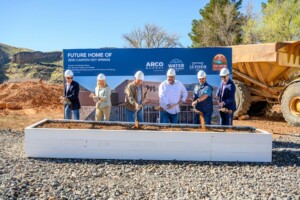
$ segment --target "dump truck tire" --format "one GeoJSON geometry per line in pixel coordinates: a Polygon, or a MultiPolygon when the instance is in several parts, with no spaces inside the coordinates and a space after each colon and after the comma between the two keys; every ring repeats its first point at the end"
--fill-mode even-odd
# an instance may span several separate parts
{"type": "Polygon", "coordinates": [[[282,96],[281,107],[282,105],[282,112],[285,119],[290,125],[296,126],[300,126],[300,82],[297,82],[293,83],[287,87],[282,96]]]}
{"type": "Polygon", "coordinates": [[[267,104],[264,110],[264,116],[268,118],[269,119],[283,119],[282,109],[280,104],[273,104],[267,103],[267,104]]]}
{"type": "Polygon", "coordinates": [[[237,118],[243,115],[247,114],[248,111],[250,107],[251,103],[251,99],[250,90],[247,85],[236,80],[234,80],[234,81],[236,88],[235,97],[236,105],[237,109],[234,114],[234,117],[237,118]]]}

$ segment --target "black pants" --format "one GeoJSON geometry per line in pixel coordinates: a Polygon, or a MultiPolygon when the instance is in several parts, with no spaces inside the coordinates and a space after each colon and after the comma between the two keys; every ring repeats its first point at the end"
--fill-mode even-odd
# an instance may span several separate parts
{"type": "Polygon", "coordinates": [[[231,125],[232,127],[233,123],[233,117],[234,113],[231,114],[223,112],[219,112],[220,114],[220,125],[231,125]]]}

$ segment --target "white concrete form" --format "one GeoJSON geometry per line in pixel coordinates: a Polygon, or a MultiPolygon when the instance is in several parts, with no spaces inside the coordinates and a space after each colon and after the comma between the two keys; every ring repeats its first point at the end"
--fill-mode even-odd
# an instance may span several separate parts
{"type": "MultiPolygon", "coordinates": [[[[49,122],[71,122],[67,120],[44,120],[25,129],[25,152],[28,157],[63,158],[98,159],[102,159],[165,160],[196,161],[224,161],[257,162],[272,162],[272,134],[265,131],[249,127],[238,126],[228,127],[212,126],[223,129],[230,128],[240,131],[212,132],[162,131],[128,130],[111,130],[89,129],[68,129],[46,128],[36,128],[41,124],[49,122]]],[[[71,121],[74,123],[85,123],[114,124],[121,125],[125,122],[103,122],[71,121]]],[[[181,125],[161,124],[154,124],[158,126],[191,127],[195,127],[195,125],[179,124],[181,125]]],[[[143,126],[150,123],[139,123],[143,126]]]]}

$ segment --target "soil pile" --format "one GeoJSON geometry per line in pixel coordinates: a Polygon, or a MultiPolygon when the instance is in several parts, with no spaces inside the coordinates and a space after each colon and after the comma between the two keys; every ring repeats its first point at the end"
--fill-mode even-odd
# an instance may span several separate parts
{"type": "Polygon", "coordinates": [[[40,80],[41,81],[31,81],[15,83],[5,83],[0,85],[0,107],[4,108],[13,109],[36,108],[50,107],[51,108],[57,108],[61,107],[60,97],[63,93],[63,86],[54,84],[47,84],[40,80]]]}
{"type": "Polygon", "coordinates": [[[233,127],[233,128],[210,127],[206,127],[206,129],[203,129],[199,127],[191,127],[185,126],[187,127],[179,126],[170,126],[166,125],[166,126],[144,125],[140,125],[139,127],[135,127],[135,126],[129,123],[127,124],[121,124],[117,123],[113,124],[102,124],[102,122],[92,122],[94,123],[86,122],[53,122],[49,121],[51,122],[46,122],[38,126],[38,128],[51,128],[72,129],[89,129],[110,130],[132,130],[161,131],[172,131],[191,132],[239,132],[243,131],[250,132],[255,132],[255,129],[249,128],[248,127],[242,128],[233,127]]]}

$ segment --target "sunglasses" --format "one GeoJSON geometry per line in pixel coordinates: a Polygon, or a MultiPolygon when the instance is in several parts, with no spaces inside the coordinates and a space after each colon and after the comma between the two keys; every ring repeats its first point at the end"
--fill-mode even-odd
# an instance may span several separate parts
{"type": "Polygon", "coordinates": [[[68,79],[72,79],[74,78],[68,77],[65,78],[68,79]]]}
{"type": "Polygon", "coordinates": [[[226,78],[226,76],[221,76],[222,79],[226,78]]]}

